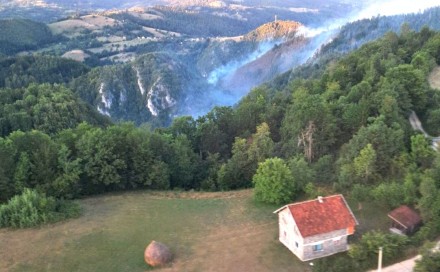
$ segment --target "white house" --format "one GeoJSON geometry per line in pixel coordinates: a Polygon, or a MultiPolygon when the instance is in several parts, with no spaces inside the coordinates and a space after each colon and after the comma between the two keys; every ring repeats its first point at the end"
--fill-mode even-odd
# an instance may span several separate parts
{"type": "Polygon", "coordinates": [[[327,256],[348,250],[347,236],[354,234],[355,228],[358,222],[342,195],[334,195],[326,197],[318,197],[318,199],[312,200],[286,205],[275,211],[279,218],[279,240],[302,261],[306,261],[327,256]]]}

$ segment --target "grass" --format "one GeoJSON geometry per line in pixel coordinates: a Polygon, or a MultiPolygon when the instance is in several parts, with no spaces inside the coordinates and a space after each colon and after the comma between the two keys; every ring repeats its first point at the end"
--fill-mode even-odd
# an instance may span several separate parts
{"type": "MultiPolygon", "coordinates": [[[[178,192],[138,192],[114,194],[85,199],[80,201],[85,213],[79,218],[35,229],[15,230],[0,230],[0,271],[144,271],[153,269],[144,264],[143,255],[145,248],[152,239],[168,244],[176,258],[170,266],[157,270],[164,271],[290,271],[294,272],[311,271],[311,267],[306,263],[302,263],[286,248],[278,242],[278,227],[277,216],[271,213],[279,207],[253,202],[251,190],[218,193],[178,192]]],[[[357,202],[347,199],[360,224],[353,240],[358,239],[363,232],[374,229],[388,230],[389,222],[386,216],[387,210],[373,203],[364,203],[362,210],[358,210],[357,202]]]]}
{"type": "Polygon", "coordinates": [[[301,262],[277,241],[277,217],[272,213],[277,207],[253,203],[250,190],[224,193],[156,193],[148,192],[126,193],[89,198],[81,201],[85,214],[79,218],[37,229],[17,230],[0,230],[0,271],[143,271],[151,269],[144,263],[143,254],[145,248],[151,240],[161,241],[170,247],[175,256],[173,264],[160,270],[173,271],[310,271],[308,265],[301,262]]]}
{"type": "Polygon", "coordinates": [[[361,210],[358,207],[358,202],[349,198],[348,197],[347,201],[359,223],[356,229],[356,232],[353,238],[355,240],[361,237],[365,232],[375,230],[379,231],[388,232],[390,227],[391,222],[388,217],[389,208],[381,205],[374,201],[368,202],[363,202],[361,210]]]}

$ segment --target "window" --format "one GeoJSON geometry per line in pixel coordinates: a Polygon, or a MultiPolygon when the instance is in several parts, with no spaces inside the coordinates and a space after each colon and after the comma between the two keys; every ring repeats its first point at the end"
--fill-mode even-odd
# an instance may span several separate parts
{"type": "Polygon", "coordinates": [[[298,242],[295,242],[295,245],[297,249],[299,246],[298,242]]]}
{"type": "Polygon", "coordinates": [[[313,251],[315,252],[324,250],[323,249],[323,245],[321,244],[315,244],[317,245],[313,245],[313,251]]]}

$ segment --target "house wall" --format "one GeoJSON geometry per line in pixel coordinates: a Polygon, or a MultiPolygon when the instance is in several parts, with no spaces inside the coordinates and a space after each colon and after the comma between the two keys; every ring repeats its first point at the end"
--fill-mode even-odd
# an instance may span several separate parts
{"type": "Polygon", "coordinates": [[[305,261],[323,257],[331,255],[348,250],[347,238],[348,234],[346,229],[341,229],[343,230],[339,230],[323,234],[313,236],[305,238],[302,252],[302,256],[301,260],[305,261]],[[322,250],[316,251],[314,249],[314,245],[322,244],[322,250]]]}
{"type": "Polygon", "coordinates": [[[289,250],[301,259],[303,254],[303,239],[299,232],[295,222],[290,213],[290,209],[284,209],[278,213],[279,221],[279,238],[280,242],[284,244],[289,250]]]}

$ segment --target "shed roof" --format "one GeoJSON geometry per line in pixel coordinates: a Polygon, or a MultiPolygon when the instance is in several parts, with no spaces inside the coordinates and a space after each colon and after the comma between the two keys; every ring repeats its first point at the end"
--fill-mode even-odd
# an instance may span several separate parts
{"type": "Polygon", "coordinates": [[[299,231],[303,237],[307,237],[343,229],[353,229],[358,223],[354,215],[342,195],[335,195],[331,196],[316,199],[287,205],[274,212],[277,213],[287,208],[289,208],[291,214],[296,223],[299,231]]]}
{"type": "Polygon", "coordinates": [[[394,221],[406,228],[409,228],[416,225],[420,224],[422,220],[420,216],[417,212],[405,205],[403,205],[399,207],[388,213],[388,217],[389,217],[394,221]]]}

